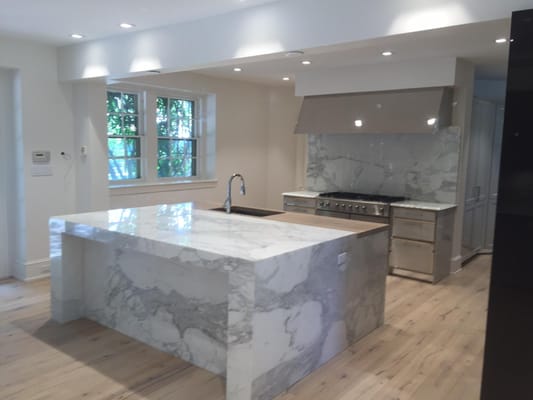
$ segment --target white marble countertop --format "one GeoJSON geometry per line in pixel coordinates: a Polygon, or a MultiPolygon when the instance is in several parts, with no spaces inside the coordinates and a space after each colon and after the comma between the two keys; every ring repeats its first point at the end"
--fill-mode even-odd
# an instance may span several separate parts
{"type": "Polygon", "coordinates": [[[288,192],[282,193],[282,195],[287,196],[303,197],[310,198],[317,198],[320,193],[321,192],[305,191],[295,191],[293,192],[288,192]]]}
{"type": "Polygon", "coordinates": [[[451,209],[456,207],[456,204],[439,203],[425,202],[421,201],[409,200],[399,202],[391,203],[391,206],[394,207],[408,208],[425,210],[434,211],[443,211],[451,209]]]}
{"type": "Polygon", "coordinates": [[[55,231],[102,242],[120,241],[125,247],[141,249],[146,252],[172,259],[181,247],[252,261],[267,259],[275,256],[354,234],[353,232],[268,220],[263,218],[244,216],[200,209],[192,203],[175,204],[103,211],[54,217],[50,218],[50,231],[55,231]]]}

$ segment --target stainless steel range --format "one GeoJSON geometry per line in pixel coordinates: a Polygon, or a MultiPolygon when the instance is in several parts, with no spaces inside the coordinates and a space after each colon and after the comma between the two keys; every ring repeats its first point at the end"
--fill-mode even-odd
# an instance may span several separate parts
{"type": "Polygon", "coordinates": [[[375,195],[345,192],[327,192],[319,194],[316,205],[316,214],[319,215],[350,219],[362,220],[372,222],[389,223],[390,211],[390,203],[406,200],[404,197],[375,195]]]}

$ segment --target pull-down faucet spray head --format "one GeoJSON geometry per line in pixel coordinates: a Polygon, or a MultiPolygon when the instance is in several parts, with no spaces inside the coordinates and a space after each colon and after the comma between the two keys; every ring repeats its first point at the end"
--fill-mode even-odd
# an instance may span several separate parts
{"type": "Polygon", "coordinates": [[[224,207],[227,213],[231,213],[232,200],[231,185],[234,178],[239,177],[241,181],[240,190],[241,195],[245,195],[246,193],[245,183],[244,178],[241,174],[237,173],[233,173],[229,179],[227,189],[227,195],[226,199],[224,203],[224,207]]]}

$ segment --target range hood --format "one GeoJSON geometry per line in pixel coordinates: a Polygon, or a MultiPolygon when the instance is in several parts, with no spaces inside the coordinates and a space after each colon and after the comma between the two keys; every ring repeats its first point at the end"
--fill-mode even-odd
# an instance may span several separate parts
{"type": "Polygon", "coordinates": [[[425,88],[393,91],[310,96],[305,96],[301,108],[295,133],[317,134],[330,133],[431,133],[437,129],[451,125],[453,93],[453,88],[425,88]]]}

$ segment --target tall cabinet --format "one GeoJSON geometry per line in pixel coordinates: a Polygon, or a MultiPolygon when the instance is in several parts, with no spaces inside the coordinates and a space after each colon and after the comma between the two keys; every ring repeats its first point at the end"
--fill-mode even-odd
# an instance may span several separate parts
{"type": "Polygon", "coordinates": [[[505,116],[499,184],[493,259],[490,288],[481,397],[482,400],[531,399],[533,376],[533,343],[531,339],[533,330],[533,234],[533,132],[531,128],[531,119],[533,107],[533,9],[513,13],[512,21],[505,116]]]}
{"type": "Polygon", "coordinates": [[[463,262],[483,250],[491,250],[494,237],[494,225],[495,221],[502,134],[503,130],[503,116],[504,110],[503,106],[493,102],[479,99],[474,99],[472,115],[472,124],[470,140],[467,173],[467,181],[465,195],[465,205],[463,225],[463,237],[462,248],[463,262]]]}

